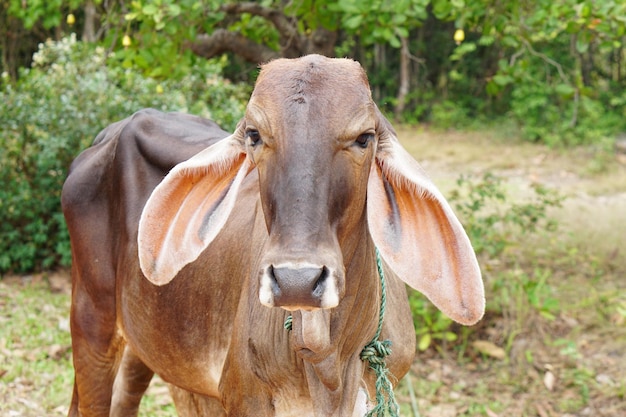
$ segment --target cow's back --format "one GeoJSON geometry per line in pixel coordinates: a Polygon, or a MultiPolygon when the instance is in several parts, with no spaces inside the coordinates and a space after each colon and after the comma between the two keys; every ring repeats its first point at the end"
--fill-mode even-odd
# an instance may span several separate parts
{"type": "Polygon", "coordinates": [[[87,289],[97,288],[101,291],[113,291],[116,253],[135,234],[141,210],[151,192],[173,166],[211,145],[228,134],[211,121],[194,116],[177,113],[164,113],[151,109],[144,109],[128,118],[108,126],[98,134],[92,146],[80,154],[71,165],[62,193],[62,204],[72,243],[74,281],[90,278],[91,282],[85,283],[87,289]]]}
{"type": "Polygon", "coordinates": [[[115,179],[113,174],[121,174],[125,177],[138,174],[137,170],[150,165],[151,170],[149,176],[158,183],[171,168],[228,135],[225,131],[212,121],[195,116],[179,113],[165,113],[151,109],[144,109],[121,121],[109,125],[98,134],[91,147],[82,152],[71,165],[68,177],[63,187],[62,202],[64,210],[84,209],[88,205],[102,200],[107,197],[115,179]],[[125,159],[134,164],[123,165],[125,159]],[[114,172],[120,169],[124,172],[114,172]]]}

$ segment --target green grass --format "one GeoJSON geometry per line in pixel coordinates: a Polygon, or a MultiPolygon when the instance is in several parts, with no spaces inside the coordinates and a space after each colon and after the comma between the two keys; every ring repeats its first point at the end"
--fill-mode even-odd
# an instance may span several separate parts
{"type": "Polygon", "coordinates": [[[65,415],[73,382],[73,377],[70,360],[70,337],[68,321],[69,311],[69,296],[62,294],[52,294],[47,286],[42,284],[31,284],[23,286],[8,285],[0,281],[0,375],[0,415],[65,415]]]}
{"type": "MultiPolygon", "coordinates": [[[[68,322],[70,303],[70,296],[66,293],[53,293],[45,279],[37,275],[32,279],[11,278],[0,282],[0,416],[33,417],[40,416],[65,416],[70,403],[73,385],[73,371],[71,363],[71,342],[68,322]]],[[[143,398],[140,413],[141,417],[167,417],[176,415],[165,384],[159,379],[155,378],[147,395],[143,398]]]]}

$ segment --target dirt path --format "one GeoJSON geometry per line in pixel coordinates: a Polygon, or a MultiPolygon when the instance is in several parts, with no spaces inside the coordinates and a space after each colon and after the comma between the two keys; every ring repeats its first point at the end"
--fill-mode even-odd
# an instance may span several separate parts
{"type": "Polygon", "coordinates": [[[586,249],[601,253],[608,253],[617,250],[616,256],[626,257],[626,154],[617,154],[611,151],[603,152],[594,149],[556,150],[539,145],[522,142],[505,142],[488,133],[472,132],[468,133],[420,131],[401,127],[398,131],[401,142],[415,156],[437,185],[445,191],[454,187],[457,179],[462,175],[478,178],[488,171],[507,179],[511,196],[524,199],[533,183],[541,183],[566,197],[562,209],[556,214],[564,232],[576,235],[586,249]]]}

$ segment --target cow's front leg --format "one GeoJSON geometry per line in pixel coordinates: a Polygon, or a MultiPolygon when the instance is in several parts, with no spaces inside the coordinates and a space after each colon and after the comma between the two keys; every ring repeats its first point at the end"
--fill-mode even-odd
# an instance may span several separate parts
{"type": "Polygon", "coordinates": [[[109,417],[114,382],[124,345],[122,337],[117,333],[115,323],[115,305],[114,300],[107,296],[105,290],[96,295],[86,290],[81,279],[74,278],[74,285],[72,297],[71,324],[73,358],[75,373],[75,385],[68,417],[109,417]]]}
{"type": "Polygon", "coordinates": [[[111,417],[124,416],[136,416],[138,411],[141,400],[154,374],[134,353],[127,344],[124,350],[122,359],[114,385],[110,415],[111,417]]]}

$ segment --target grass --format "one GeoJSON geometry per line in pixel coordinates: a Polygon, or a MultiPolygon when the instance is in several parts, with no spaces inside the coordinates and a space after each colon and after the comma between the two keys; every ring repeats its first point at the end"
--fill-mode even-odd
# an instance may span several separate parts
{"type": "Polygon", "coordinates": [[[8,416],[37,415],[65,415],[68,402],[68,394],[71,390],[73,378],[70,362],[70,338],[68,321],[69,299],[66,294],[53,294],[45,284],[35,283],[23,286],[17,286],[0,282],[0,414],[8,416]]]}
{"type": "MultiPolygon", "coordinates": [[[[51,291],[51,286],[45,274],[26,277],[9,277],[0,282],[0,416],[14,417],[65,416],[70,402],[73,383],[73,372],[71,364],[71,342],[69,330],[69,318],[70,299],[67,291],[51,291]]],[[[164,417],[176,415],[166,386],[159,378],[155,378],[148,393],[143,399],[140,415],[144,417],[164,417]]]]}
{"type": "MultiPolygon", "coordinates": [[[[419,332],[436,330],[440,336],[431,338],[425,351],[420,351],[411,371],[396,390],[403,416],[440,417],[510,416],[517,417],[564,417],[583,416],[616,417],[626,415],[626,252],[626,161],[601,149],[583,148],[568,151],[502,139],[502,132],[438,132],[400,128],[400,140],[421,163],[444,193],[450,196],[461,173],[478,182],[489,171],[502,178],[508,205],[526,203],[533,194],[531,184],[538,182],[566,197],[561,208],[550,207],[548,213],[560,225],[556,232],[545,230],[508,240],[503,251],[495,256],[481,255],[489,309],[484,321],[469,330],[443,320],[415,321],[419,332]],[[457,337],[446,337],[452,331],[457,337]]],[[[52,274],[27,277],[6,277],[0,283],[0,416],[25,417],[66,415],[73,382],[68,325],[69,301],[68,290],[56,291],[52,274]]],[[[156,378],[142,404],[140,416],[175,416],[165,384],[156,378]]],[[[424,316],[435,314],[424,309],[424,316]]]]}

